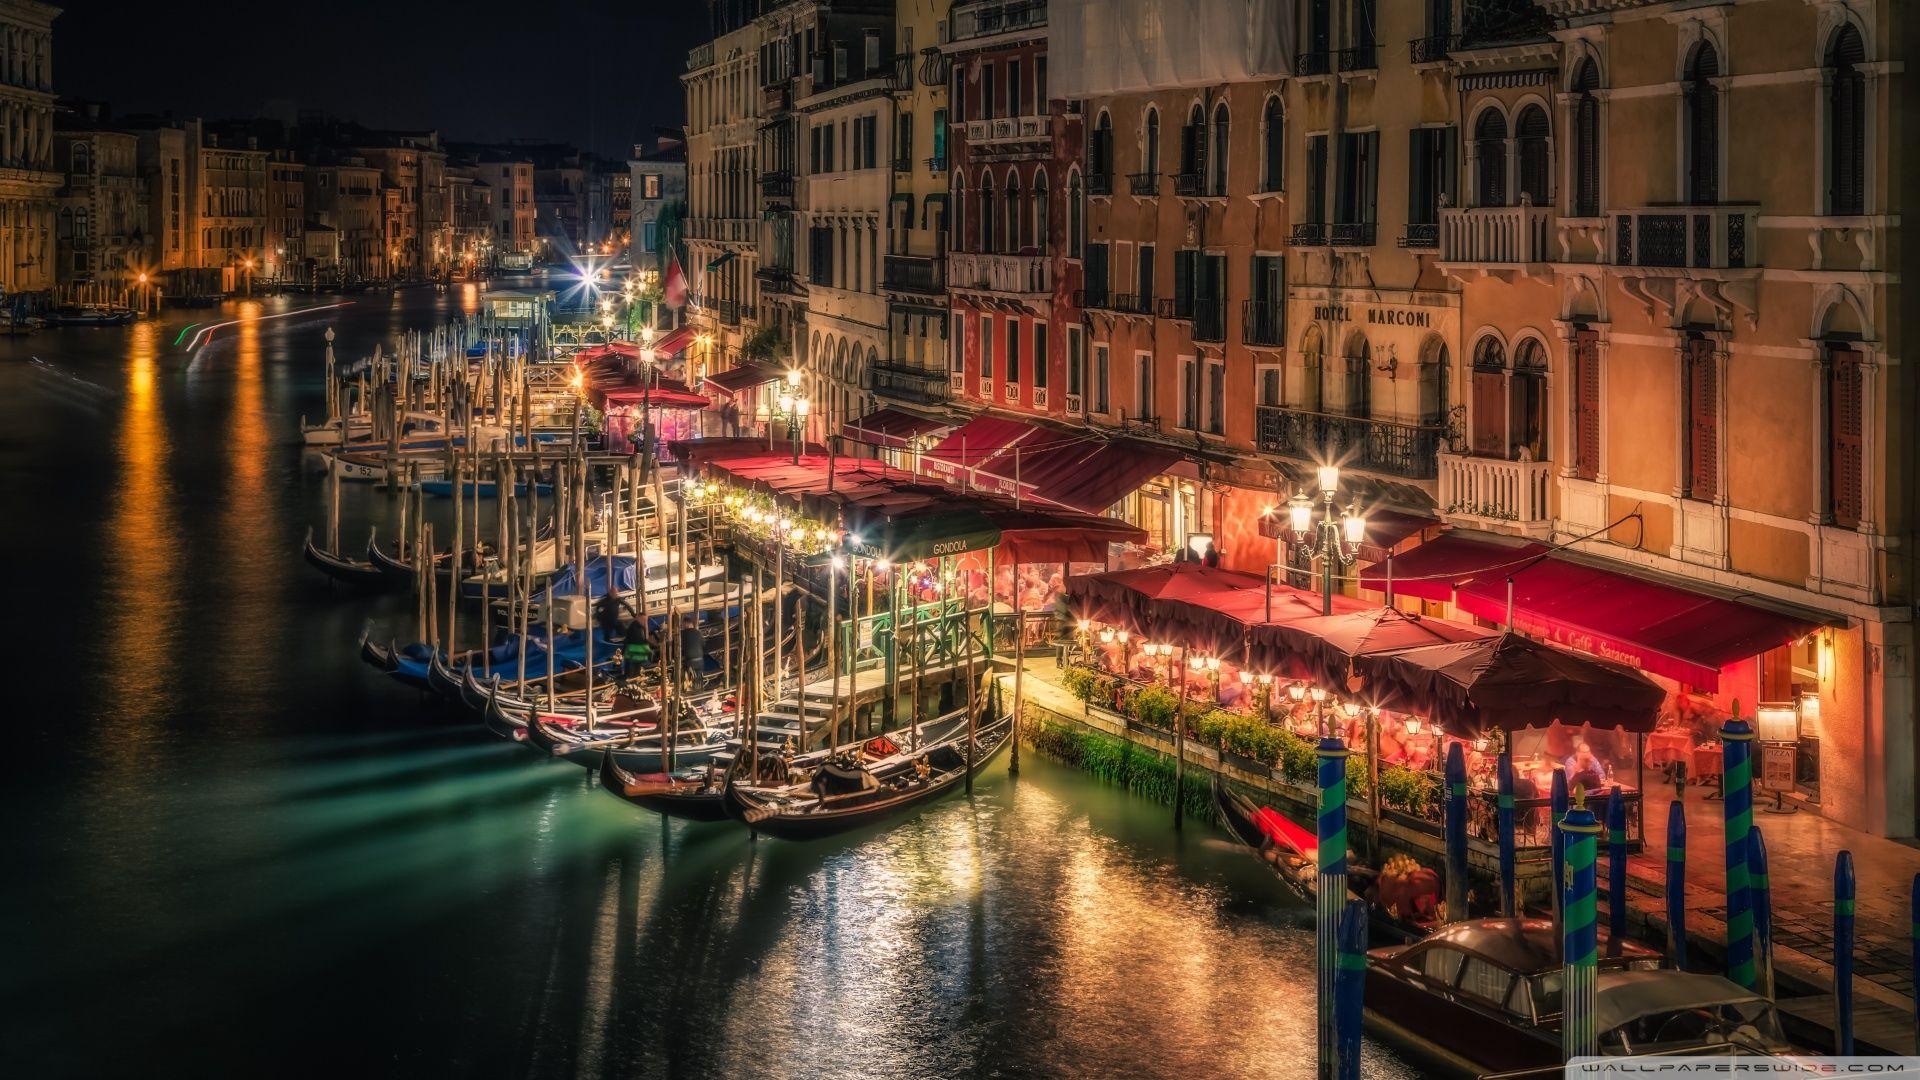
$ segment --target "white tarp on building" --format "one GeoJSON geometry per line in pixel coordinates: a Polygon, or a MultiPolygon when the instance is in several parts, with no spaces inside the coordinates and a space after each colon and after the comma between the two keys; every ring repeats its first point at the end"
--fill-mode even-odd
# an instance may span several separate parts
{"type": "Polygon", "coordinates": [[[1051,95],[1070,99],[1155,89],[1210,85],[1292,75],[1296,0],[1051,0],[1048,18],[1051,95]]]}

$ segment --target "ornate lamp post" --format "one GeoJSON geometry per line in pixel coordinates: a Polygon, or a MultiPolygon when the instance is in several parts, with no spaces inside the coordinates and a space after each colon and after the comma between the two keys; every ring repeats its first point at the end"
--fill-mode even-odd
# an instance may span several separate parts
{"type": "Polygon", "coordinates": [[[1305,546],[1312,557],[1323,560],[1322,584],[1323,615],[1332,615],[1336,568],[1350,564],[1356,559],[1365,536],[1366,519],[1351,502],[1344,514],[1337,513],[1334,497],[1339,485],[1339,470],[1337,466],[1324,466],[1318,469],[1318,482],[1323,498],[1320,518],[1316,526],[1312,499],[1304,493],[1296,494],[1289,502],[1289,521],[1296,545],[1305,546]]]}
{"type": "Polygon", "coordinates": [[[786,421],[788,438],[792,445],[792,462],[798,465],[802,447],[801,434],[803,425],[810,412],[810,401],[805,395],[798,392],[801,376],[797,370],[790,370],[787,374],[787,388],[782,391],[777,401],[777,415],[786,421]]]}

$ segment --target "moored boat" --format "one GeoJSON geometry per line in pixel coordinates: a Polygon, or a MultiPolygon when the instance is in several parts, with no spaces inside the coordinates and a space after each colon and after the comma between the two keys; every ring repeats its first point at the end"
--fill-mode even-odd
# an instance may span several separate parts
{"type": "Polygon", "coordinates": [[[309,528],[303,546],[303,556],[308,563],[318,569],[330,579],[358,589],[371,590],[384,590],[392,587],[393,582],[382,569],[368,560],[354,560],[339,554],[321,549],[315,544],[313,530],[309,528]]]}

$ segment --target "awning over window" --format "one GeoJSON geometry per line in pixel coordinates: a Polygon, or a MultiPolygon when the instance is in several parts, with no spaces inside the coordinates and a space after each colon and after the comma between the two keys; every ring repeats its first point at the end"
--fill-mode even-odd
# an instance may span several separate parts
{"type": "Polygon", "coordinates": [[[784,379],[784,373],[771,367],[758,364],[748,364],[723,371],[705,378],[704,383],[708,388],[720,393],[731,395],[768,383],[784,379]]]}
{"type": "MultiPolygon", "coordinates": [[[[1550,550],[1537,543],[1499,539],[1471,539],[1454,532],[1435,538],[1394,557],[1390,565],[1384,561],[1363,569],[1361,577],[1361,588],[1385,592],[1390,573],[1395,596],[1412,596],[1434,601],[1453,600],[1455,583],[1478,575],[1495,573],[1518,568],[1550,550]]],[[[1504,579],[1499,578],[1504,597],[1504,579]]]]}
{"type": "Polygon", "coordinates": [[[1653,729],[1666,692],[1646,677],[1628,666],[1578,655],[1510,633],[1465,641],[1354,657],[1354,665],[1390,708],[1424,713],[1458,737],[1468,737],[1496,729],[1511,731],[1559,722],[1643,732],[1653,729]]]}
{"type": "Polygon", "coordinates": [[[1148,479],[1166,470],[1182,456],[1178,450],[1130,439],[1119,439],[1103,442],[1079,443],[1035,451],[1030,461],[1023,450],[1019,475],[1023,486],[1031,485],[1032,494],[1059,504],[1094,513],[1105,511],[1148,479]]]}
{"type": "Polygon", "coordinates": [[[1439,523],[1435,518],[1388,509],[1373,509],[1366,512],[1366,532],[1360,558],[1370,562],[1383,562],[1394,548],[1407,538],[1439,523]]]}
{"type": "Polygon", "coordinates": [[[947,429],[950,424],[889,407],[879,409],[844,425],[844,433],[855,441],[897,449],[907,447],[912,439],[947,429]]]}
{"type": "Polygon", "coordinates": [[[656,342],[653,347],[656,357],[664,358],[672,356],[684,350],[695,338],[695,329],[690,326],[685,326],[670,332],[656,342]]]}
{"type": "MultiPolygon", "coordinates": [[[[1555,553],[1513,576],[1513,627],[1540,639],[1626,663],[1706,691],[1717,689],[1720,669],[1803,637],[1823,624],[1816,617],[1798,617],[1742,601],[1594,566],[1555,553]]],[[[1476,615],[1505,622],[1507,606],[1505,575],[1489,575],[1461,583],[1454,598],[1459,607],[1476,615]]]]}
{"type": "Polygon", "coordinates": [[[982,469],[999,454],[1035,436],[1040,430],[1022,421],[994,416],[979,416],[947,434],[929,453],[928,466],[947,475],[954,475],[958,470],[982,469]]]}
{"type": "Polygon", "coordinates": [[[636,386],[608,389],[603,396],[606,407],[627,407],[638,408],[644,405],[654,408],[669,409],[698,410],[707,408],[711,403],[707,397],[663,387],[647,389],[636,386]]]}

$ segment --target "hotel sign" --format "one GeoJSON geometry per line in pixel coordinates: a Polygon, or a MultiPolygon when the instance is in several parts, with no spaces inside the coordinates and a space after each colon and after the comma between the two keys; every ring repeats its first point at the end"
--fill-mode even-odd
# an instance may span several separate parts
{"type": "Polygon", "coordinates": [[[1418,327],[1423,328],[1431,327],[1433,312],[1429,309],[1368,306],[1357,309],[1361,312],[1361,317],[1356,319],[1354,314],[1355,308],[1347,304],[1330,303],[1313,305],[1312,319],[1334,322],[1351,322],[1362,321],[1370,325],[1418,327]]]}

